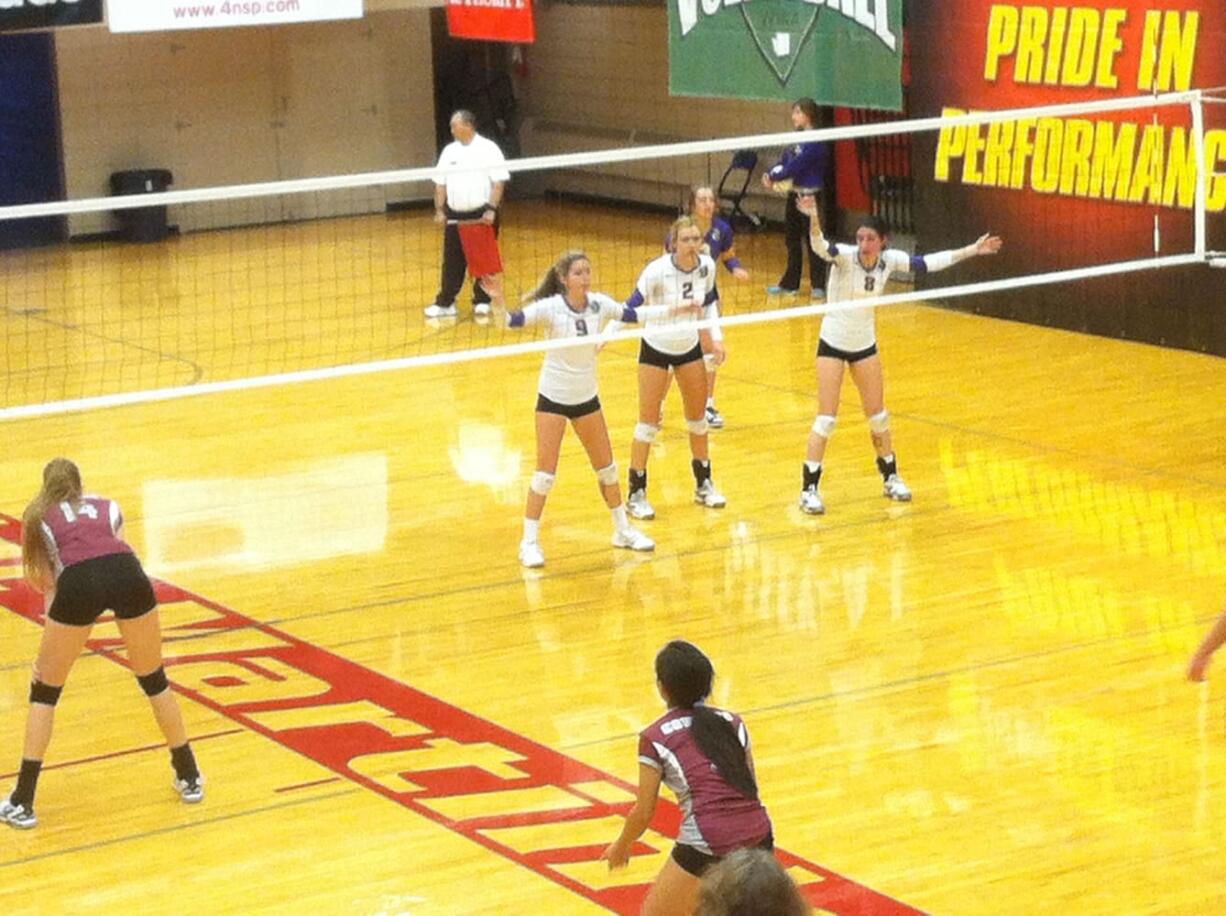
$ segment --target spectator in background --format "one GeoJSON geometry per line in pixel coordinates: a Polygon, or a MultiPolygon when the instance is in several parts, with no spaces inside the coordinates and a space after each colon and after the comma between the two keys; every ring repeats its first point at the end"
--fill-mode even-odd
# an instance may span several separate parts
{"type": "MultiPolygon", "coordinates": [[[[824,142],[796,143],[787,148],[777,164],[763,174],[762,181],[766,188],[787,193],[785,216],[785,237],[787,249],[787,266],[777,285],[768,287],[768,293],[791,295],[799,291],[806,257],[809,265],[812,300],[824,298],[826,269],[822,260],[808,245],[809,219],[797,208],[800,193],[821,194],[830,165],[830,145],[824,142]]],[[[791,109],[792,126],[799,131],[813,130],[818,126],[820,116],[816,101],[807,97],[796,100],[791,109]]]]}
{"type": "MultiPolygon", "coordinates": [[[[438,168],[465,166],[484,167],[480,170],[447,175],[435,174],[435,222],[445,227],[440,288],[433,303],[424,311],[427,318],[448,318],[457,316],[455,298],[463,286],[467,263],[457,225],[458,221],[483,220],[493,226],[496,235],[499,227],[499,208],[509,173],[505,167],[505,159],[497,144],[477,133],[475,118],[471,112],[460,108],[450,118],[450,127],[454,140],[443,149],[438,162],[438,168]]],[[[473,288],[474,315],[479,318],[491,315],[490,295],[474,277],[473,288]]]]}

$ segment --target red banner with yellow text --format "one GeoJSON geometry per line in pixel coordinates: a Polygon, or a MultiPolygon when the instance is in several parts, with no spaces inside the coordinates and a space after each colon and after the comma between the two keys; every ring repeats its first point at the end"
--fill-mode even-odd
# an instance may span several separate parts
{"type": "Polygon", "coordinates": [[[532,43],[535,39],[535,27],[531,0],[447,0],[447,16],[449,35],[454,38],[521,43],[532,43]]]}
{"type": "MultiPolygon", "coordinates": [[[[913,170],[917,184],[916,222],[923,250],[965,244],[976,232],[990,230],[1006,238],[1000,265],[1010,274],[1037,273],[1193,251],[1195,226],[1194,207],[1198,181],[1204,181],[1208,248],[1226,249],[1226,104],[1205,104],[1202,154],[1197,156],[1191,105],[1143,108],[1111,113],[1074,114],[951,128],[915,140],[913,170]]],[[[912,115],[919,117],[1113,99],[1226,86],[1226,5],[1220,0],[1083,0],[1079,3],[945,0],[912,5],[909,36],[913,53],[912,115]]],[[[1125,274],[1118,277],[1017,291],[964,305],[997,315],[1098,333],[1226,354],[1226,323],[1207,320],[1220,307],[1226,276],[1198,265],[1125,274]]]]}

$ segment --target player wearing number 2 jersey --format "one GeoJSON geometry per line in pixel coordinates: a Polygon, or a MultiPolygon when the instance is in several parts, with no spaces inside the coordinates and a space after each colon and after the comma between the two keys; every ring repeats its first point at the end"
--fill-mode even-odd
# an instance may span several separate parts
{"type": "MultiPolygon", "coordinates": [[[[536,408],[537,461],[527,497],[523,537],[518,554],[524,567],[542,567],[545,557],[539,543],[539,526],[546,498],[555,478],[562,439],[569,419],[587,451],[614,522],[613,546],[639,551],[654,550],[654,541],[630,525],[622,500],[607,427],[598,396],[596,372],[597,338],[603,324],[615,320],[632,323],[647,317],[665,318],[679,310],[665,306],[636,308],[626,306],[601,293],[591,291],[591,262],[582,251],[567,252],[550,268],[535,291],[529,297],[533,302],[507,314],[507,324],[511,329],[543,324],[550,338],[592,338],[592,343],[548,350],[541,370],[536,408]]],[[[502,305],[502,290],[494,285],[494,303],[502,305]]]]}
{"type": "MultiPolygon", "coordinates": [[[[740,281],[748,280],[750,276],[735,253],[734,232],[732,226],[718,215],[715,191],[710,186],[697,185],[691,191],[687,213],[694,218],[703,234],[701,253],[709,257],[718,265],[722,265],[735,278],[740,281]]],[[[718,429],[724,427],[724,419],[715,405],[716,365],[714,353],[704,347],[704,361],[707,371],[708,389],[705,416],[710,428],[718,429]]],[[[665,241],[665,252],[672,252],[674,245],[671,236],[665,241]]]]}
{"type": "MultiPolygon", "coordinates": [[[[826,315],[822,320],[817,357],[819,411],[809,435],[799,508],[811,515],[826,511],[819,490],[825,448],[835,426],[844,369],[849,366],[869,427],[886,498],[909,502],[912,493],[899,476],[884,401],[882,368],[876,345],[874,307],[840,309],[826,315]]],[[[857,229],[856,245],[835,244],[824,237],[814,197],[802,195],[800,209],[810,218],[810,245],[815,252],[832,265],[828,280],[829,304],[844,303],[881,296],[892,273],[901,271],[934,272],[980,254],[995,254],[1002,246],[1001,238],[987,234],[964,248],[920,256],[886,249],[888,229],[884,221],[874,215],[863,220],[857,229]]]]}
{"type": "MultiPolygon", "coordinates": [[[[639,355],[639,421],[635,428],[630,460],[628,509],[635,518],[650,519],[656,515],[647,498],[647,463],[651,445],[659,431],[661,403],[669,387],[671,368],[681,390],[696,482],[694,501],[709,508],[722,508],[727,504],[711,479],[707,422],[705,415],[707,388],[702,341],[717,367],[725,361],[726,353],[719,325],[700,332],[691,317],[679,314],[647,321],[639,355]]],[[[680,305],[691,302],[708,319],[718,319],[718,296],[715,263],[700,251],[704,235],[695,218],[685,215],[674,222],[669,234],[675,250],[647,264],[627,305],[636,306],[642,303],[680,305]]]]}
{"type": "Polygon", "coordinates": [[[45,595],[47,614],[38,657],[33,669],[28,722],[17,785],[9,798],[0,804],[0,819],[14,827],[28,829],[37,825],[33,804],[42,762],[52,734],[55,707],[72,666],[85,645],[95,621],[106,610],[112,610],[127,650],[129,665],[147,696],[169,747],[175,775],[173,785],[185,803],[202,801],[204,784],[188,742],[180,710],[162,667],[160,626],[153,589],[133,551],[122,537],[122,516],[114,500],[83,495],[79,469],[70,461],[59,457],[44,468],[42,488],[23,516],[23,561],[26,580],[45,595]]]}

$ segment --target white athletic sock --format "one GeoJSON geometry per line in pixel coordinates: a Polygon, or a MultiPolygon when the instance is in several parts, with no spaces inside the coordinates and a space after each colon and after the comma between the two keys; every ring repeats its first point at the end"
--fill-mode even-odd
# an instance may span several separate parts
{"type": "Polygon", "coordinates": [[[540,519],[524,518],[524,532],[523,541],[531,543],[537,543],[539,536],[540,519]]]}
{"type": "Polygon", "coordinates": [[[624,532],[630,527],[626,508],[624,503],[610,510],[612,515],[616,531],[620,532],[624,532]]]}
{"type": "Polygon", "coordinates": [[[817,472],[821,467],[821,462],[810,461],[806,460],[804,463],[806,469],[811,473],[817,472]]]}
{"type": "Polygon", "coordinates": [[[709,397],[706,402],[706,407],[712,410],[715,406],[715,401],[713,397],[709,397]]]}

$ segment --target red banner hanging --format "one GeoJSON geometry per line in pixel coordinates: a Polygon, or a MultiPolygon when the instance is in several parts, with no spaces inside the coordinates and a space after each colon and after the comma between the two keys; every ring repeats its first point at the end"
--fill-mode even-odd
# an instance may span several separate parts
{"type": "Polygon", "coordinates": [[[535,29],[531,0],[447,0],[448,33],[455,38],[522,43],[532,43],[535,39],[535,29]]]}

